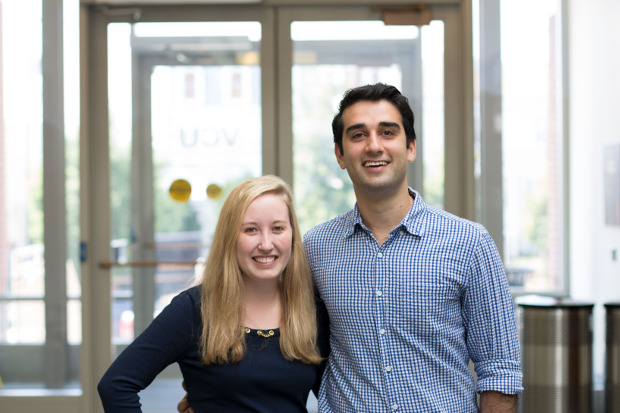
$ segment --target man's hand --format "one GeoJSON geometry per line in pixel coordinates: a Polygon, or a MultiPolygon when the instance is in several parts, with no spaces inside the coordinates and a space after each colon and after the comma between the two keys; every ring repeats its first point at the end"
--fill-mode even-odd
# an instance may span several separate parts
{"type": "Polygon", "coordinates": [[[480,413],[516,413],[518,405],[518,395],[514,394],[506,394],[494,391],[484,391],[480,397],[480,413]]]}
{"type": "MultiPolygon", "coordinates": [[[[195,413],[194,411],[189,404],[187,400],[187,393],[186,393],[181,401],[178,403],[177,408],[178,412],[183,413],[195,413]]],[[[183,380],[182,385],[182,386],[185,391],[187,391],[185,384],[183,380]]]]}

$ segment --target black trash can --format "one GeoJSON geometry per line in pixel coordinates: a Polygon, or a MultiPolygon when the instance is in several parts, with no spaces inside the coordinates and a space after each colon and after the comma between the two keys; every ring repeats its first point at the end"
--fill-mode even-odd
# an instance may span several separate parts
{"type": "Polygon", "coordinates": [[[606,413],[616,413],[620,412],[620,303],[605,303],[606,315],[606,357],[605,367],[605,399],[606,413]]]}
{"type": "Polygon", "coordinates": [[[591,413],[593,409],[592,334],[592,312],[594,304],[552,299],[544,301],[538,300],[534,302],[525,300],[518,301],[524,390],[521,400],[521,413],[591,413]]]}

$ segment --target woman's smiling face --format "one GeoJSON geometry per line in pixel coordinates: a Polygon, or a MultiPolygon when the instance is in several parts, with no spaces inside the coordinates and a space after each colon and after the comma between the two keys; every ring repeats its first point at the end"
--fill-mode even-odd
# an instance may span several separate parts
{"type": "Polygon", "coordinates": [[[292,227],[290,221],[288,207],[282,198],[277,195],[268,193],[258,197],[250,204],[245,212],[237,242],[236,258],[245,282],[277,280],[287,266],[291,255],[292,245],[292,227]]]}

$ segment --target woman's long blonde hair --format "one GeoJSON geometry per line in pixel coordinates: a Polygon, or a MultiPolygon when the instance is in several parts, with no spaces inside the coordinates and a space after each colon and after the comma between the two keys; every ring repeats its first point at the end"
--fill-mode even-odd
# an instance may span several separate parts
{"type": "Polygon", "coordinates": [[[244,283],[236,258],[237,240],[241,230],[243,216],[249,205],[258,197],[265,194],[274,194],[280,196],[287,205],[292,229],[292,247],[290,259],[281,277],[279,284],[282,303],[283,317],[280,329],[280,346],[283,356],[288,360],[299,360],[305,363],[317,363],[321,360],[317,347],[317,328],[315,303],[311,276],[293,204],[292,193],[287,183],[277,176],[264,176],[246,180],[232,190],[223,205],[214,234],[211,249],[206,263],[201,286],[201,302],[202,324],[201,345],[202,359],[205,364],[222,364],[239,362],[245,354],[245,335],[242,323],[244,311],[242,299],[243,295],[244,283]]]}

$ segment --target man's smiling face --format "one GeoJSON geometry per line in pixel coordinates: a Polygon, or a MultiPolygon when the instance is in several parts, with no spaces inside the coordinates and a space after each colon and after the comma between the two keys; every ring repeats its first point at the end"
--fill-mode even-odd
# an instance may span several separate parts
{"type": "Polygon", "coordinates": [[[395,106],[386,100],[378,101],[360,101],[345,109],[342,115],[344,129],[342,143],[343,149],[342,153],[336,144],[335,151],[338,162],[342,169],[346,169],[352,181],[357,194],[371,197],[388,195],[407,187],[406,171],[408,163],[415,159],[415,140],[407,147],[405,133],[400,113],[395,106]]]}

